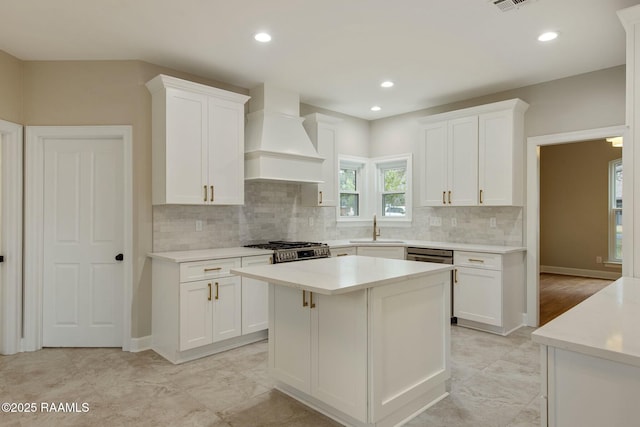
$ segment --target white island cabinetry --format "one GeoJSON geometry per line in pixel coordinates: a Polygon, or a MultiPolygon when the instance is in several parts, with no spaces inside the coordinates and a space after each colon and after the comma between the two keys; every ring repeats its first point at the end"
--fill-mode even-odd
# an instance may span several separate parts
{"type": "Polygon", "coordinates": [[[362,426],[390,426],[399,424],[413,417],[446,395],[445,381],[450,375],[450,266],[361,256],[345,256],[231,270],[239,275],[269,282],[269,369],[278,389],[347,425],[362,426]]]}
{"type": "MultiPolygon", "coordinates": [[[[229,272],[231,268],[238,268],[244,265],[268,265],[271,255],[252,255],[251,249],[241,249],[234,252],[245,256],[186,261],[191,258],[202,258],[207,251],[190,251],[160,254],[153,254],[152,273],[153,278],[152,293],[152,349],[173,363],[180,363],[266,338],[268,297],[266,282],[242,278],[229,272]]],[[[225,254],[225,249],[217,252],[225,254]]]]}
{"type": "Polygon", "coordinates": [[[623,277],[563,314],[544,325],[532,333],[532,340],[541,346],[541,427],[564,427],[637,426],[640,415],[638,396],[640,392],[640,335],[637,330],[640,319],[640,279],[623,277]]]}

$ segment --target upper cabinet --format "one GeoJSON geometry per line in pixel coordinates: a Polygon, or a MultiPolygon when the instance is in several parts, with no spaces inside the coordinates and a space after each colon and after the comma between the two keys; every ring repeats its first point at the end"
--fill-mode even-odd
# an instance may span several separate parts
{"type": "Polygon", "coordinates": [[[322,176],[323,182],[318,184],[303,184],[301,200],[303,205],[308,206],[328,206],[333,207],[337,206],[338,193],[337,146],[337,141],[338,125],[342,120],[337,118],[317,113],[306,115],[303,125],[310,139],[314,145],[319,155],[325,159],[322,165],[322,176]]]}
{"type": "Polygon", "coordinates": [[[420,202],[422,206],[519,206],[523,205],[524,127],[524,113],[529,105],[519,99],[505,101],[426,117],[421,120],[420,158],[421,180],[420,202]]]}
{"type": "Polygon", "coordinates": [[[244,104],[249,100],[247,96],[171,77],[160,74],[146,84],[152,95],[152,204],[231,205],[244,203],[244,104]]]}

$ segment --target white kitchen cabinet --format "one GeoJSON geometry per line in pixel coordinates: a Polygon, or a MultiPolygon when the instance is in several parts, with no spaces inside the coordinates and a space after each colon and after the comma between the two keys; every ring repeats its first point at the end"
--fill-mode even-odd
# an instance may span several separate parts
{"type": "Polygon", "coordinates": [[[356,255],[357,253],[357,248],[354,246],[349,246],[351,247],[346,247],[330,248],[330,252],[332,257],[336,257],[352,255],[356,255]]]}
{"type": "Polygon", "coordinates": [[[180,330],[179,335],[180,342],[179,347],[181,351],[210,344],[213,342],[213,314],[211,300],[211,281],[195,281],[197,282],[184,283],[180,285],[179,308],[180,315],[179,326],[180,330]]]}
{"type": "Polygon", "coordinates": [[[421,119],[420,162],[421,169],[420,188],[420,205],[427,206],[523,205],[523,143],[524,112],[529,105],[518,99],[506,101],[431,116],[421,119]]]}
{"type": "Polygon", "coordinates": [[[316,184],[302,184],[301,200],[303,205],[308,206],[328,206],[333,207],[337,206],[338,200],[338,176],[337,141],[338,125],[342,120],[337,118],[317,113],[306,115],[303,125],[310,139],[314,145],[319,155],[325,159],[322,165],[322,178],[324,182],[316,184]]]}
{"type": "Polygon", "coordinates": [[[524,278],[524,254],[520,252],[501,255],[500,254],[454,251],[454,262],[453,309],[459,325],[506,335],[523,325],[525,283],[524,278]]]}
{"type": "Polygon", "coordinates": [[[356,252],[357,250],[357,255],[375,257],[395,259],[406,259],[406,250],[404,246],[399,247],[391,246],[358,246],[356,252]]]}
{"type": "Polygon", "coordinates": [[[159,75],[146,84],[152,96],[152,204],[221,204],[244,204],[244,105],[250,97],[239,94],[163,75],[159,75]]]}
{"type": "MultiPolygon", "coordinates": [[[[244,277],[242,279],[242,334],[246,334],[267,329],[268,327],[268,283],[255,279],[244,277]]],[[[242,257],[242,267],[257,265],[267,265],[272,263],[272,255],[244,257],[242,257]]]]}
{"type": "MultiPolygon", "coordinates": [[[[152,265],[153,286],[152,293],[152,349],[173,363],[179,363],[201,357],[266,338],[267,321],[266,316],[267,302],[266,283],[244,279],[230,273],[230,269],[240,267],[246,257],[235,257],[200,261],[178,262],[154,259],[152,265]],[[243,281],[246,281],[247,296],[243,298],[243,281]],[[245,328],[243,317],[249,320],[245,328]]],[[[268,263],[263,256],[251,256],[245,263],[252,261],[268,263]]]]}
{"type": "Polygon", "coordinates": [[[518,101],[513,108],[479,115],[478,154],[479,163],[478,170],[479,204],[489,206],[522,206],[524,201],[524,133],[524,111],[527,107],[525,103],[518,101]]]}
{"type": "Polygon", "coordinates": [[[282,286],[271,286],[270,291],[273,317],[269,340],[272,349],[270,361],[270,372],[275,379],[306,393],[359,420],[367,421],[367,305],[366,290],[340,295],[326,296],[282,286]]]}

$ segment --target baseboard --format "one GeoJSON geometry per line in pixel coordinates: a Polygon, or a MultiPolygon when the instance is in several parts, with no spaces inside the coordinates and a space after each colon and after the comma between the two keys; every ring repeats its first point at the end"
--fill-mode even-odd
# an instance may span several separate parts
{"type": "Polygon", "coordinates": [[[152,341],[152,335],[138,338],[131,338],[130,343],[130,347],[129,352],[139,352],[149,350],[151,349],[152,341]]]}
{"type": "Polygon", "coordinates": [[[621,277],[621,272],[611,272],[595,270],[581,269],[563,267],[551,266],[546,266],[540,265],[540,273],[547,273],[583,277],[603,279],[615,280],[621,277]]]}

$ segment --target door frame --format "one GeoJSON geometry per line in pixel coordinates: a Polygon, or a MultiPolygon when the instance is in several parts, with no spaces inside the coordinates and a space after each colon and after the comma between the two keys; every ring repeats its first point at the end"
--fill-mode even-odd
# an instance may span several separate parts
{"type": "Polygon", "coordinates": [[[132,228],[132,126],[26,126],[25,185],[24,295],[24,328],[23,351],[34,351],[42,348],[43,316],[43,284],[44,262],[43,258],[44,244],[43,236],[44,154],[44,145],[47,139],[64,138],[103,139],[121,139],[123,143],[124,189],[124,233],[123,322],[122,349],[128,352],[131,348],[132,291],[133,287],[132,262],[133,255],[132,244],[133,233],[132,228]]]}
{"type": "Polygon", "coordinates": [[[0,242],[0,250],[5,256],[5,260],[0,270],[2,287],[0,291],[0,354],[13,354],[21,351],[20,347],[22,335],[22,297],[23,293],[22,270],[22,213],[23,201],[22,197],[23,163],[23,126],[0,119],[0,130],[3,164],[1,172],[2,176],[2,187],[0,208],[2,209],[2,242],[0,242]]]}
{"type": "MultiPolygon", "coordinates": [[[[616,136],[622,136],[627,139],[629,128],[625,125],[622,125],[531,137],[527,138],[527,162],[526,166],[527,182],[526,223],[525,238],[527,251],[526,258],[527,283],[526,288],[526,297],[527,325],[535,327],[539,325],[539,297],[540,217],[540,147],[598,139],[616,136]]],[[[623,184],[623,197],[625,201],[625,211],[630,213],[623,215],[623,247],[630,248],[631,238],[633,234],[630,223],[632,200],[631,186],[623,184]]],[[[633,157],[627,154],[632,145],[628,143],[623,145],[623,170],[631,172],[632,168],[631,162],[633,157]]],[[[623,254],[623,269],[633,260],[632,255],[628,249],[623,254]]]]}

